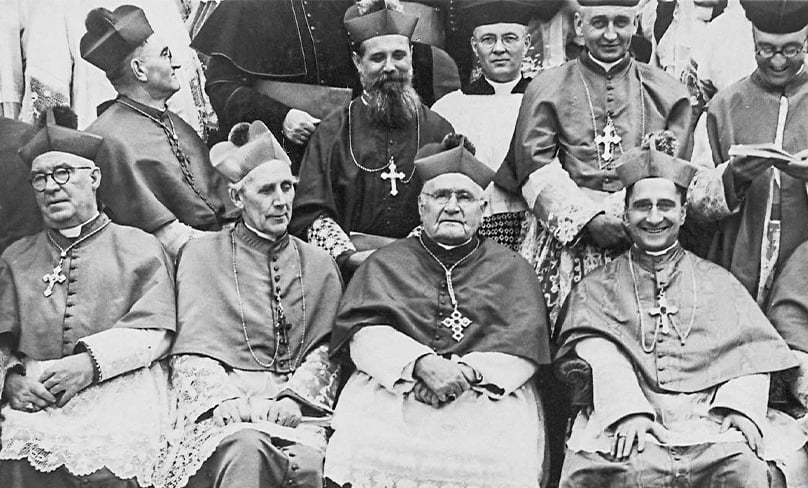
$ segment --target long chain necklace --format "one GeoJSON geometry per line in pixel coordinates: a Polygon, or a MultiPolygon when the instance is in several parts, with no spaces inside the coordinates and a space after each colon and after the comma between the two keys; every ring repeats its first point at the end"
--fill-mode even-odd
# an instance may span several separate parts
{"type": "MultiPolygon", "coordinates": [[[[622,144],[622,137],[616,132],[616,128],[611,115],[607,113],[607,119],[603,130],[603,134],[598,134],[598,129],[596,117],[589,87],[584,77],[582,69],[580,65],[580,61],[576,58],[576,64],[578,73],[584,87],[592,122],[596,150],[600,169],[605,169],[609,167],[615,158],[613,147],[616,144],[619,148],[622,155],[625,152],[622,144]],[[604,147],[603,152],[599,149],[602,143],[604,147]]],[[[640,144],[646,132],[646,111],[644,99],[640,92],[641,124],[641,130],[638,145],[640,144]]],[[[635,68],[641,87],[643,86],[643,78],[639,68],[635,68]]]]}
{"type": "MultiPolygon", "coordinates": [[[[388,171],[380,175],[381,179],[385,180],[389,180],[391,185],[390,194],[395,197],[398,194],[397,181],[407,185],[412,179],[415,172],[415,166],[414,164],[409,176],[402,172],[398,171],[393,155],[391,154],[386,164],[378,168],[368,168],[360,164],[355,155],[352,142],[352,119],[351,112],[356,99],[350,102],[348,109],[348,136],[349,152],[355,166],[368,173],[375,173],[388,169],[388,171]]],[[[416,152],[420,145],[420,112],[416,110],[416,152]]]]}
{"type": "MultiPolygon", "coordinates": [[[[679,329],[672,317],[664,316],[664,309],[661,310],[662,313],[656,323],[653,336],[652,343],[649,347],[646,343],[645,334],[644,315],[640,299],[637,281],[633,264],[632,254],[629,251],[629,268],[632,279],[633,289],[638,309],[638,313],[640,325],[641,346],[644,352],[649,353],[654,351],[660,329],[664,328],[663,324],[666,320],[670,320],[672,326],[677,333],[683,346],[693,327],[696,313],[697,304],[695,271],[692,260],[686,253],[691,272],[692,296],[693,304],[689,324],[687,329],[683,331],[679,329]]],[[[658,295],[664,298],[664,289],[661,289],[658,295]]]]}
{"type": "Polygon", "coordinates": [[[45,233],[49,240],[60,252],[60,257],[58,263],[54,268],[51,273],[45,274],[42,279],[45,283],[49,284],[43,292],[44,297],[50,297],[56,284],[62,284],[67,278],[63,273],[63,264],[69,252],[79,244],[96,234],[105,228],[111,221],[107,220],[96,229],[90,232],[72,243],[67,248],[63,248],[53,239],[49,231],[45,233]]]}
{"type": "MultiPolygon", "coordinates": [[[[268,363],[263,362],[256,355],[247,331],[242,298],[236,263],[236,249],[235,228],[230,230],[233,272],[239,307],[239,311],[243,334],[250,353],[255,362],[263,368],[271,369],[278,357],[278,352],[280,345],[288,343],[288,339],[284,339],[287,333],[286,329],[288,325],[279,290],[276,288],[273,298],[275,302],[275,323],[274,352],[272,360],[268,363]]],[[[294,248],[297,257],[298,279],[301,288],[302,316],[303,328],[297,356],[291,368],[293,371],[299,366],[302,355],[307,327],[305,290],[303,282],[300,253],[296,244],[291,240],[290,243],[294,248]]]]}
{"type": "Polygon", "coordinates": [[[195,177],[191,168],[191,162],[189,157],[182,149],[179,144],[179,138],[170,115],[166,117],[169,123],[168,125],[161,120],[155,117],[143,110],[117,97],[116,102],[148,118],[162,129],[166,136],[172,151],[180,165],[180,167],[183,177],[192,190],[205,204],[215,215],[218,215],[216,208],[198,188],[195,182],[195,177]]]}
{"type": "Polygon", "coordinates": [[[434,253],[433,254],[425,244],[422,237],[423,234],[419,234],[418,238],[420,243],[425,250],[441,267],[444,271],[450,300],[454,311],[440,322],[445,327],[451,329],[452,333],[452,337],[456,342],[460,342],[464,338],[463,330],[472,324],[472,321],[463,315],[458,309],[458,302],[454,291],[452,279],[452,270],[472,255],[479,247],[480,243],[479,239],[475,246],[471,251],[456,262],[451,267],[447,268],[434,253]]]}

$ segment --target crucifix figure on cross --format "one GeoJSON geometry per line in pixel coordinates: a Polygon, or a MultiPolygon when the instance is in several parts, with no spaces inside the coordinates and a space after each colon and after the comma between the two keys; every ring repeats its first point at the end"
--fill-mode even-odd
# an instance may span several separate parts
{"type": "Polygon", "coordinates": [[[387,172],[384,172],[380,175],[383,180],[390,180],[391,188],[390,195],[395,196],[398,194],[397,184],[397,180],[403,180],[406,175],[402,172],[397,172],[397,167],[392,156],[391,156],[387,172]]]}
{"type": "Polygon", "coordinates": [[[49,297],[53,294],[54,285],[63,283],[67,278],[62,272],[62,266],[61,262],[53,269],[52,273],[46,274],[42,278],[44,282],[49,283],[43,293],[45,297],[49,297]]]}
{"type": "Polygon", "coordinates": [[[611,163],[615,156],[615,148],[619,146],[622,140],[619,134],[617,134],[612,120],[610,118],[603,130],[603,135],[596,135],[594,140],[597,146],[603,146],[603,151],[600,156],[605,164],[611,163]]]}

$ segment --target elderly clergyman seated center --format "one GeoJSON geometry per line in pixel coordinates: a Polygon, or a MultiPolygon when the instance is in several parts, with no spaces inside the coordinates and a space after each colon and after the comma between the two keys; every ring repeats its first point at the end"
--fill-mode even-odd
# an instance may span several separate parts
{"type": "Polygon", "coordinates": [[[531,378],[548,356],[546,312],[535,273],[524,259],[504,247],[476,235],[486,203],[482,196],[494,173],[461,145],[417,160],[416,170],[425,182],[418,200],[423,231],[420,236],[402,239],[373,253],[353,277],[340,305],[331,348],[341,359],[349,356],[356,367],[338,401],[332,425],[335,431],[327,449],[325,472],[330,486],[376,487],[415,486],[538,487],[544,448],[542,417],[531,378]]]}

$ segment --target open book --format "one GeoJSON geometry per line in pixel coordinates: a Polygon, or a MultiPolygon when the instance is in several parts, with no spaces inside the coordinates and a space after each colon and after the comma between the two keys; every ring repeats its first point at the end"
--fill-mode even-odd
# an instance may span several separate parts
{"type": "Polygon", "coordinates": [[[794,154],[789,153],[773,143],[763,143],[759,144],[748,144],[732,145],[729,150],[729,156],[754,157],[767,158],[774,159],[786,162],[799,162],[808,160],[808,149],[803,150],[794,154]]]}

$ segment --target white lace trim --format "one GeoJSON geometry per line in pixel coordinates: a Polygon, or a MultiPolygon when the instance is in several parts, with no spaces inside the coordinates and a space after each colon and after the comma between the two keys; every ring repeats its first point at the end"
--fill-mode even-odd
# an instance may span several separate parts
{"type": "Polygon", "coordinates": [[[688,192],[688,216],[693,216],[700,220],[713,221],[729,216],[732,212],[729,208],[726,199],[722,177],[727,165],[725,163],[715,168],[708,168],[700,167],[691,182],[688,192]]]}
{"type": "MultiPolygon", "coordinates": [[[[160,363],[149,368],[137,370],[104,383],[91,386],[79,393],[62,408],[52,407],[36,413],[29,413],[13,410],[7,406],[3,408],[2,448],[0,458],[6,460],[25,460],[38,471],[51,472],[62,466],[76,476],[88,475],[105,467],[121,479],[136,478],[140,485],[147,486],[151,484],[153,470],[157,463],[162,436],[167,429],[169,413],[167,391],[167,373],[160,363]]],[[[30,362],[26,365],[28,373],[37,378],[48,362],[30,362]]]]}
{"type": "Polygon", "coordinates": [[[354,252],[357,250],[346,233],[332,218],[323,215],[316,218],[308,229],[307,236],[309,243],[318,246],[326,251],[335,259],[344,253],[350,251],[354,252]]]}

